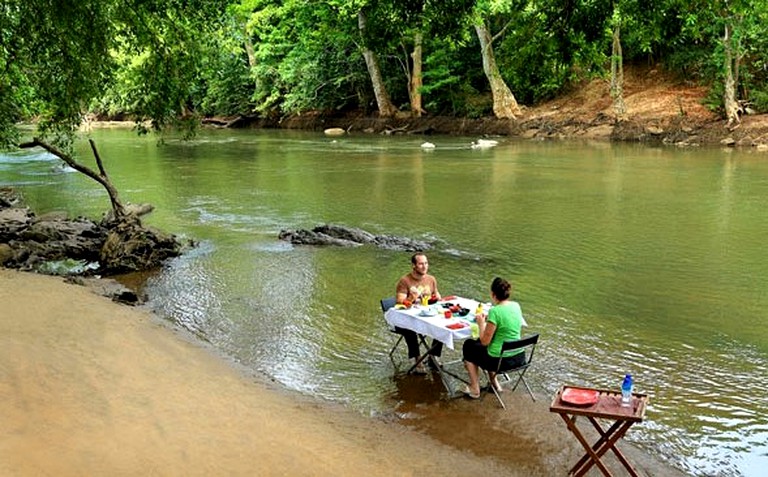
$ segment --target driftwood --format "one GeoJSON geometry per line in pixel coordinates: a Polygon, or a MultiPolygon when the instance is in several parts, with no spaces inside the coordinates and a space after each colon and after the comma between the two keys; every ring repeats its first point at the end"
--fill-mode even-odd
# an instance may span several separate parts
{"type": "Polygon", "coordinates": [[[30,142],[23,143],[18,146],[21,148],[26,148],[41,147],[64,161],[67,165],[91,178],[103,186],[106,190],[109,196],[111,202],[114,215],[119,218],[125,214],[125,210],[118,196],[118,192],[109,179],[93,140],[89,139],[90,145],[99,169],[98,173],[87,167],[78,163],[74,158],[62,151],[38,138],[35,138],[30,142]]]}
{"type": "Polygon", "coordinates": [[[410,126],[410,123],[400,127],[386,126],[386,128],[382,133],[382,134],[389,135],[406,132],[410,126]]]}
{"type": "Polygon", "coordinates": [[[375,235],[361,229],[329,224],[324,224],[309,230],[305,229],[291,230],[281,230],[277,238],[299,245],[331,246],[354,247],[364,245],[372,245],[386,249],[412,252],[429,250],[433,248],[433,243],[401,237],[385,235],[375,235]]]}

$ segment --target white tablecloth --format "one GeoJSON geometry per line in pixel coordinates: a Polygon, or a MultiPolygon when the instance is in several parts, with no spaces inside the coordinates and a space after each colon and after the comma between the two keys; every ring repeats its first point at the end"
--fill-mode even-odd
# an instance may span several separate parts
{"type": "MultiPolygon", "coordinates": [[[[414,331],[417,333],[431,337],[443,343],[451,349],[454,349],[454,340],[462,341],[472,336],[470,323],[474,323],[474,314],[479,301],[460,297],[456,297],[449,300],[444,300],[428,307],[438,312],[433,316],[422,316],[423,307],[417,306],[407,309],[390,308],[385,314],[385,319],[391,327],[398,327],[414,331]],[[441,305],[445,302],[456,304],[471,311],[464,317],[459,317],[455,314],[447,320],[444,316],[445,309],[441,305]],[[462,322],[469,325],[456,330],[447,328],[447,325],[462,322]]],[[[490,303],[483,303],[483,309],[486,314],[491,307],[490,303]]],[[[524,318],[521,326],[527,326],[524,318]]]]}
{"type": "MultiPolygon", "coordinates": [[[[431,337],[443,343],[450,349],[454,349],[454,340],[464,340],[471,337],[470,320],[474,320],[474,312],[477,306],[478,302],[474,300],[459,297],[447,301],[461,306],[470,310],[470,314],[465,317],[459,317],[455,315],[448,319],[443,315],[446,309],[441,306],[442,301],[428,307],[438,312],[433,316],[422,316],[423,307],[417,306],[407,309],[390,308],[385,314],[385,319],[391,327],[398,327],[411,330],[417,333],[431,337]],[[449,325],[462,322],[468,326],[455,330],[446,327],[449,325]]],[[[485,304],[483,309],[487,312],[489,305],[485,304]]]]}

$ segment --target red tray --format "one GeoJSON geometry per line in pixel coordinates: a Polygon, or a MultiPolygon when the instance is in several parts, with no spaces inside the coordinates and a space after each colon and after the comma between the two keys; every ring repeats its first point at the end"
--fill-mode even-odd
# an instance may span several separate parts
{"type": "Polygon", "coordinates": [[[561,394],[560,398],[563,403],[574,406],[590,406],[598,402],[599,398],[599,392],[596,390],[566,387],[561,394]]]}

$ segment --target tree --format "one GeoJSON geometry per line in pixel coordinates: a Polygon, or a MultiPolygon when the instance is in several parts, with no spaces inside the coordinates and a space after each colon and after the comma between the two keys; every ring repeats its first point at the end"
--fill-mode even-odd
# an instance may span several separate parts
{"type": "Polygon", "coordinates": [[[370,40],[367,37],[368,32],[367,27],[367,18],[365,10],[362,7],[358,12],[358,27],[360,32],[362,53],[368,70],[378,107],[380,117],[392,117],[398,110],[391,100],[384,83],[381,71],[376,53],[368,46],[370,40]]]}
{"type": "Polygon", "coordinates": [[[714,77],[721,83],[713,85],[713,90],[721,93],[719,102],[729,127],[740,122],[739,115],[742,109],[741,103],[748,101],[749,89],[744,82],[744,78],[758,73],[766,67],[765,45],[765,23],[768,18],[768,3],[764,0],[718,0],[710,3],[705,8],[697,3],[690,4],[681,2],[679,7],[683,25],[683,33],[689,42],[700,42],[710,46],[709,57],[710,64],[715,66],[714,77]],[[745,64],[743,60],[751,55],[754,59],[754,64],[745,64]]]}
{"type": "Polygon", "coordinates": [[[121,63],[120,59],[133,54],[137,73],[144,80],[136,82],[133,110],[141,119],[148,118],[158,130],[185,113],[199,66],[197,62],[209,23],[216,17],[220,3],[212,0],[193,0],[188,2],[129,0],[62,0],[55,2],[44,0],[6,0],[0,8],[0,72],[0,142],[3,146],[40,147],[62,159],[73,168],[98,182],[108,191],[114,219],[107,221],[109,230],[99,255],[101,266],[107,271],[120,272],[158,267],[165,258],[178,255],[180,245],[174,238],[143,227],[138,214],[128,213],[107,175],[93,141],[91,145],[98,167],[98,172],[78,162],[70,152],[74,132],[93,103],[102,97],[113,82],[121,63]],[[17,122],[33,116],[38,118],[35,140],[18,145],[17,122]]]}
{"type": "Polygon", "coordinates": [[[507,85],[502,76],[497,65],[492,44],[494,40],[484,23],[476,23],[475,28],[480,44],[484,72],[489,82],[493,98],[493,110],[496,117],[502,119],[513,119],[522,112],[512,92],[507,85]]]}
{"type": "Polygon", "coordinates": [[[495,117],[503,119],[514,119],[521,111],[514,95],[504,80],[496,62],[493,46],[493,42],[502,35],[510,24],[509,22],[493,37],[486,23],[485,16],[506,11],[514,6],[505,2],[500,3],[491,1],[478,3],[475,15],[474,26],[480,44],[483,67],[484,72],[490,85],[493,101],[493,109],[495,117]]]}
{"type": "Polygon", "coordinates": [[[614,108],[617,118],[622,119],[626,113],[626,106],[624,101],[623,92],[624,79],[623,70],[623,55],[621,43],[621,11],[618,3],[614,5],[614,10],[612,18],[613,27],[612,32],[611,75],[610,91],[614,108]]]}
{"type": "Polygon", "coordinates": [[[395,18],[403,18],[405,26],[404,39],[411,37],[413,46],[410,55],[410,67],[406,69],[409,88],[409,94],[412,116],[419,117],[424,113],[422,96],[424,87],[424,75],[423,64],[425,31],[430,37],[450,38],[456,35],[455,30],[464,25],[464,19],[471,11],[474,2],[462,0],[422,0],[418,1],[406,0],[393,0],[396,11],[395,18]]]}
{"type": "Polygon", "coordinates": [[[738,81],[739,66],[743,55],[740,46],[738,39],[734,39],[733,34],[734,24],[740,20],[731,18],[725,21],[724,27],[723,41],[722,39],[724,54],[724,88],[723,103],[728,125],[740,122],[739,115],[739,106],[736,97],[736,85],[738,81]]]}

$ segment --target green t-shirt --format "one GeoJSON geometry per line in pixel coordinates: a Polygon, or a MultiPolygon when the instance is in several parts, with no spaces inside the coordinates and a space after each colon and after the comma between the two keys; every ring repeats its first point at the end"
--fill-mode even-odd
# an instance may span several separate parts
{"type": "MultiPolygon", "coordinates": [[[[493,306],[488,313],[487,323],[492,323],[497,327],[488,348],[488,355],[495,357],[499,357],[502,345],[505,341],[517,340],[521,338],[522,312],[518,302],[510,301],[505,304],[493,306]]],[[[516,355],[523,351],[522,349],[509,351],[505,353],[504,357],[508,357],[516,355]]]]}

